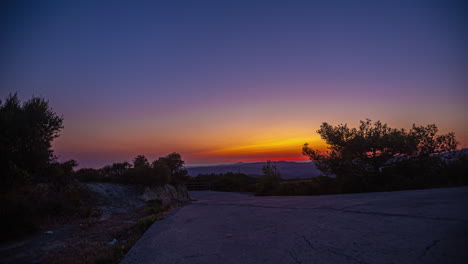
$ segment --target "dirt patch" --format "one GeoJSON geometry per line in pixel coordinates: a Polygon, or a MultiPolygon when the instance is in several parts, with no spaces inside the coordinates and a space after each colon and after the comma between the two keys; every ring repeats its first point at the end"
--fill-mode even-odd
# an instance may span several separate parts
{"type": "Polygon", "coordinates": [[[174,208],[181,205],[181,203],[164,204],[156,202],[146,202],[140,199],[142,189],[131,186],[103,183],[105,184],[92,184],[89,188],[99,195],[96,205],[96,214],[88,218],[68,218],[61,221],[51,221],[51,225],[45,225],[41,231],[30,237],[4,243],[0,247],[0,263],[118,263],[152,223],[164,218],[166,214],[174,208]]]}

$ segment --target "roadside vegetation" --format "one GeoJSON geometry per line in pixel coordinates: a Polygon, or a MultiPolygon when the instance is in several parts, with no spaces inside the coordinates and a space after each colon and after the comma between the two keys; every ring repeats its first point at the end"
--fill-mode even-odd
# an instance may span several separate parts
{"type": "Polygon", "coordinates": [[[79,216],[84,217],[89,216],[92,211],[90,205],[92,197],[85,189],[81,187],[73,176],[73,168],[78,164],[73,160],[62,162],[58,162],[51,147],[52,140],[58,137],[60,132],[63,128],[63,118],[59,116],[49,107],[48,102],[41,98],[33,98],[22,104],[16,95],[11,95],[4,101],[0,101],[0,186],[1,190],[0,199],[1,212],[3,223],[0,228],[2,233],[1,240],[6,240],[16,236],[30,233],[53,218],[69,216],[79,216]]]}
{"type": "Polygon", "coordinates": [[[278,170],[275,164],[268,160],[262,169],[263,175],[257,179],[256,190],[256,195],[277,195],[282,192],[281,185],[282,177],[281,179],[281,174],[278,170]]]}
{"type": "Polygon", "coordinates": [[[63,244],[62,246],[48,251],[37,259],[42,263],[58,264],[63,263],[73,263],[115,264],[119,263],[148,228],[155,222],[163,219],[171,208],[171,205],[163,205],[160,200],[152,200],[147,203],[146,207],[139,208],[125,213],[117,214],[104,221],[98,218],[94,217],[83,219],[76,224],[60,232],[68,234],[65,240],[57,241],[63,244]]]}
{"type": "Polygon", "coordinates": [[[184,162],[179,153],[172,153],[168,155],[157,159],[150,163],[144,155],[139,155],[133,159],[133,163],[126,162],[114,163],[111,165],[107,165],[100,169],[85,168],[77,170],[75,173],[76,178],[83,182],[105,182],[127,184],[156,185],[171,184],[176,185],[185,184],[189,179],[187,172],[184,168],[184,162]]]}
{"type": "Polygon", "coordinates": [[[196,184],[201,184],[199,183],[207,184],[211,190],[217,191],[234,192],[255,192],[256,188],[256,178],[247,175],[243,173],[237,173],[227,172],[229,173],[215,174],[200,174],[197,176],[190,179],[189,183],[196,184]]]}
{"type": "MultiPolygon", "coordinates": [[[[3,222],[0,226],[1,235],[1,241],[5,241],[31,234],[37,231],[82,219],[95,219],[99,213],[96,209],[96,194],[89,190],[82,182],[103,182],[140,185],[145,186],[158,186],[166,184],[179,185],[184,184],[188,179],[187,172],[183,169],[184,163],[179,153],[173,153],[150,162],[142,155],[135,157],[132,164],[125,162],[112,164],[99,169],[82,169],[75,171],[78,162],[73,160],[59,162],[51,146],[52,141],[59,136],[63,128],[63,117],[56,114],[45,99],[34,97],[22,104],[15,93],[7,97],[4,101],[0,100],[0,207],[3,222]]],[[[137,225],[139,230],[146,229],[152,221],[160,218],[154,215],[170,208],[154,201],[148,205],[145,220],[141,220],[137,225]]]]}
{"type": "Polygon", "coordinates": [[[350,128],[346,124],[334,126],[324,123],[317,132],[328,145],[328,151],[319,151],[312,148],[306,143],[303,148],[303,154],[309,157],[316,165],[323,175],[304,181],[283,181],[274,176],[267,177],[267,175],[276,175],[270,169],[264,170],[264,176],[258,180],[256,195],[310,195],[367,192],[389,191],[458,186],[468,185],[468,157],[465,151],[456,151],[458,143],[453,132],[439,135],[437,125],[418,126],[414,125],[410,130],[392,128],[378,121],[374,123],[369,120],[361,121],[359,128],[350,128]]]}
{"type": "MultiPolygon", "coordinates": [[[[319,151],[305,144],[301,152],[311,159],[322,173],[321,176],[305,180],[284,180],[273,162],[267,161],[263,168],[263,176],[256,178],[240,173],[206,174],[192,178],[187,175],[181,155],[173,152],[150,162],[145,156],[139,155],[130,162],[114,163],[99,169],[83,168],[76,171],[77,162],[73,160],[59,162],[51,147],[51,142],[58,137],[63,129],[63,117],[56,114],[45,99],[35,97],[21,104],[16,94],[0,102],[0,204],[3,223],[0,227],[3,241],[25,235],[56,223],[63,223],[71,219],[96,218],[95,196],[83,183],[103,182],[146,186],[183,185],[189,182],[207,183],[213,191],[253,192],[257,195],[312,195],[402,190],[468,185],[468,157],[466,152],[456,151],[458,144],[453,133],[439,135],[437,125],[419,126],[414,125],[410,130],[390,128],[387,124],[362,120],[358,128],[350,128],[346,124],[334,126],[324,122],[317,132],[329,146],[327,151],[319,151]]],[[[143,231],[155,221],[161,218],[159,214],[170,209],[156,200],[148,204],[143,217],[132,227],[143,231]]]]}

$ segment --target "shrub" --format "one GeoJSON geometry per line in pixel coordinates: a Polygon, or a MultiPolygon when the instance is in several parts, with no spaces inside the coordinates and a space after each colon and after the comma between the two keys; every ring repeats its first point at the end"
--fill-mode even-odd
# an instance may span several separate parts
{"type": "Polygon", "coordinates": [[[255,192],[256,179],[245,174],[241,173],[237,173],[227,172],[229,173],[217,174],[200,174],[189,181],[195,183],[203,182],[207,183],[211,186],[211,190],[219,191],[232,192],[255,192]]]}
{"type": "Polygon", "coordinates": [[[263,175],[258,178],[257,182],[256,191],[256,195],[274,195],[280,193],[282,188],[280,184],[281,180],[281,175],[277,168],[275,164],[268,160],[262,169],[263,175]]]}
{"type": "Polygon", "coordinates": [[[154,215],[150,215],[150,216],[140,219],[137,224],[138,228],[141,233],[143,233],[155,222],[164,218],[161,216],[154,215]]]}
{"type": "Polygon", "coordinates": [[[188,180],[187,171],[183,167],[184,162],[181,158],[180,154],[176,153],[172,153],[164,157],[161,157],[150,165],[145,156],[139,154],[134,160],[134,166],[127,162],[114,163],[97,170],[88,168],[79,170],[74,174],[80,181],[87,182],[110,182],[128,184],[155,185],[171,184],[176,185],[185,184],[188,180]]]}
{"type": "Polygon", "coordinates": [[[147,206],[146,211],[148,214],[158,214],[158,213],[166,211],[170,209],[170,205],[164,205],[161,200],[157,199],[155,200],[151,200],[147,202],[147,206]]]}
{"type": "Polygon", "coordinates": [[[41,223],[52,217],[76,215],[84,215],[90,212],[88,196],[85,190],[81,189],[73,177],[73,168],[78,164],[73,160],[60,163],[56,161],[51,145],[52,140],[58,137],[60,132],[63,128],[63,118],[58,116],[49,105],[47,101],[41,98],[33,98],[21,104],[16,94],[8,96],[4,102],[0,101],[0,189],[0,202],[2,219],[4,223],[1,227],[2,240],[29,233],[37,228],[41,223]]]}

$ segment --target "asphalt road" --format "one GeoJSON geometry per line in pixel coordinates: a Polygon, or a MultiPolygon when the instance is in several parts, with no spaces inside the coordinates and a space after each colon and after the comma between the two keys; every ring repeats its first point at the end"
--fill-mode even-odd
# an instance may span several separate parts
{"type": "Polygon", "coordinates": [[[318,196],[276,197],[256,197],[251,195],[208,191],[191,192],[192,198],[197,200],[190,205],[177,209],[166,218],[153,224],[150,228],[129,252],[122,263],[238,263],[242,264],[259,263],[468,263],[468,188],[448,188],[440,189],[376,193],[318,196]]]}

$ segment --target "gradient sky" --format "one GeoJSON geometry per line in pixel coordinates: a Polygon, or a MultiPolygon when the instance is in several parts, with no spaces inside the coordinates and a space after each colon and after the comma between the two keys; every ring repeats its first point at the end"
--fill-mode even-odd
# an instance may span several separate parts
{"type": "Polygon", "coordinates": [[[82,167],[99,167],[108,163],[132,159],[136,154],[145,154],[151,159],[176,151],[181,153],[188,165],[225,163],[239,161],[304,159],[300,150],[304,142],[323,148],[324,144],[315,132],[322,122],[356,124],[365,118],[378,119],[398,128],[435,123],[442,132],[454,131],[463,148],[468,146],[467,87],[468,71],[467,48],[467,6],[461,1],[312,1],[88,1],[44,1],[4,1],[1,8],[0,57],[0,98],[16,91],[23,101],[34,95],[45,97],[58,114],[63,115],[65,128],[53,145],[61,159],[76,159],[82,167]]]}

